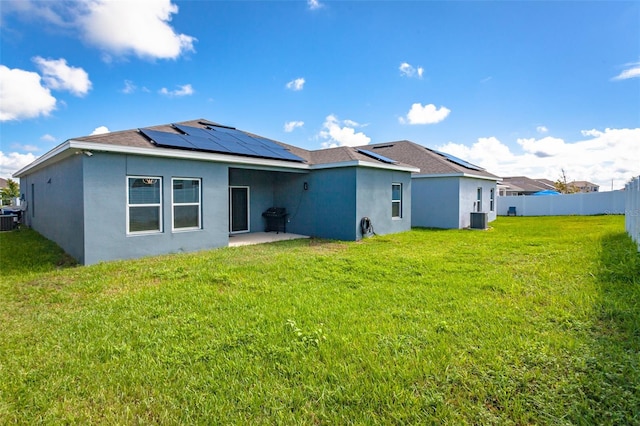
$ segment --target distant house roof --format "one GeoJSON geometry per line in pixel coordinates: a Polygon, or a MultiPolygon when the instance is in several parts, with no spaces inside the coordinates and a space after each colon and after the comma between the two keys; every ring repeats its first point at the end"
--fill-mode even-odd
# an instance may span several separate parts
{"type": "Polygon", "coordinates": [[[591,182],[580,180],[582,181],[573,181],[568,184],[573,185],[578,188],[581,189],[596,188],[597,190],[600,186],[591,182]]]}
{"type": "Polygon", "coordinates": [[[0,189],[4,188],[8,186],[8,183],[6,179],[2,178],[0,178],[0,189]]]}
{"type": "Polygon", "coordinates": [[[359,148],[363,148],[392,159],[417,167],[419,171],[413,173],[419,175],[462,175],[485,178],[493,180],[500,180],[500,178],[482,168],[451,156],[425,147],[410,141],[403,140],[392,142],[367,145],[359,148]]]}
{"type": "Polygon", "coordinates": [[[504,177],[501,184],[507,188],[507,192],[528,193],[533,193],[546,190],[555,190],[553,182],[547,179],[532,179],[525,176],[515,176],[511,177],[504,177]]]}

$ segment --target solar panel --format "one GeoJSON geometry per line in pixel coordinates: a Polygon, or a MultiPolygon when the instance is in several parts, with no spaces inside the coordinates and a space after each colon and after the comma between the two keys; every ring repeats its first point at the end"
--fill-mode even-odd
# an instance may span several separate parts
{"type": "Polygon", "coordinates": [[[211,136],[211,132],[205,129],[195,127],[187,126],[177,124],[173,124],[171,125],[187,135],[205,137],[209,137],[211,136]]]}
{"type": "Polygon", "coordinates": [[[256,153],[256,155],[262,157],[279,159],[302,162],[304,160],[288,151],[287,149],[268,139],[257,136],[251,136],[237,129],[214,126],[210,126],[211,132],[215,137],[219,137],[223,141],[237,141],[245,148],[256,153]]]}
{"type": "Polygon", "coordinates": [[[398,162],[394,160],[376,153],[363,149],[357,149],[358,152],[365,155],[386,163],[390,164],[394,164],[398,163],[398,162]]]}
{"type": "Polygon", "coordinates": [[[194,145],[198,150],[214,152],[225,153],[231,153],[232,151],[228,148],[221,144],[216,142],[213,138],[209,137],[210,138],[191,135],[182,135],[181,137],[185,139],[194,145]]]}
{"type": "Polygon", "coordinates": [[[140,129],[141,132],[155,144],[158,146],[165,147],[188,149],[194,150],[198,148],[186,140],[180,135],[172,133],[158,131],[147,129],[140,129]]]}
{"type": "Polygon", "coordinates": [[[207,129],[176,124],[172,125],[185,134],[181,135],[146,129],[139,129],[157,145],[166,147],[192,149],[202,151],[275,159],[303,162],[303,159],[293,154],[283,147],[270,140],[256,136],[252,136],[233,128],[216,126],[209,124],[207,129]]]}
{"type": "Polygon", "coordinates": [[[261,139],[255,138],[246,134],[239,132],[236,131],[235,133],[228,133],[231,135],[236,138],[243,143],[254,146],[256,145],[263,146],[269,146],[269,145],[265,140],[261,139]]]}
{"type": "Polygon", "coordinates": [[[442,156],[446,158],[450,161],[463,167],[474,170],[480,171],[484,171],[484,169],[452,155],[442,152],[434,150],[433,151],[442,156]]]}

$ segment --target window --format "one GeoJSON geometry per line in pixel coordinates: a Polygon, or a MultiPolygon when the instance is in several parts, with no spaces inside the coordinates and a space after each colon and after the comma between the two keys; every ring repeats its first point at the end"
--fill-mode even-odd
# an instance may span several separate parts
{"type": "Polygon", "coordinates": [[[394,183],[392,186],[392,218],[402,218],[402,184],[398,183],[394,183]]]}
{"type": "Polygon", "coordinates": [[[201,183],[200,179],[190,178],[174,178],[172,181],[172,194],[173,230],[178,230],[201,229],[201,183]]]}
{"type": "Polygon", "coordinates": [[[482,210],[482,187],[478,187],[477,190],[477,200],[475,204],[476,204],[476,212],[481,212],[482,210]]]}
{"type": "Polygon", "coordinates": [[[127,194],[127,233],[132,234],[162,232],[162,196],[161,192],[162,184],[162,178],[158,177],[128,177],[127,194]]]}
{"type": "Polygon", "coordinates": [[[495,208],[495,192],[494,188],[491,188],[490,191],[490,211],[493,212],[495,208]]]}

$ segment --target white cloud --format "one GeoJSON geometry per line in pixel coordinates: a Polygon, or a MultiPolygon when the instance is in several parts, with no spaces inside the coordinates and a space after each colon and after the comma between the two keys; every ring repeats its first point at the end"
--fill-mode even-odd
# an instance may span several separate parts
{"type": "Polygon", "coordinates": [[[120,91],[125,94],[129,94],[133,93],[137,90],[137,86],[131,81],[129,80],[125,80],[124,83],[124,88],[120,91]]]}
{"type": "Polygon", "coordinates": [[[71,18],[67,12],[68,6],[60,2],[25,0],[19,0],[17,1],[2,1],[3,13],[14,13],[21,14],[31,19],[41,19],[61,27],[69,27],[71,18]]]}
{"type": "Polygon", "coordinates": [[[323,7],[325,5],[321,3],[320,4],[319,0],[307,0],[307,4],[310,10],[316,10],[323,7]]]}
{"type": "Polygon", "coordinates": [[[9,12],[21,14],[31,19],[40,19],[78,34],[86,42],[102,49],[106,52],[102,59],[111,61],[111,54],[120,55],[133,54],[140,57],[163,59],[175,59],[184,53],[194,51],[194,37],[176,32],[170,24],[172,16],[178,13],[178,7],[169,0],[137,1],[87,0],[71,1],[39,1],[22,0],[8,3],[2,7],[9,12]]]}
{"type": "Polygon", "coordinates": [[[286,84],[286,88],[294,91],[298,91],[302,90],[305,83],[305,79],[303,78],[298,78],[296,79],[291,81],[286,84]]]}
{"type": "Polygon", "coordinates": [[[343,124],[349,127],[365,127],[368,125],[364,124],[361,124],[355,121],[347,119],[345,119],[344,121],[343,119],[343,124]]]}
{"type": "Polygon", "coordinates": [[[284,125],[284,131],[288,133],[293,131],[294,129],[298,127],[302,127],[304,124],[304,122],[302,121],[289,121],[291,122],[286,122],[284,125]]]}
{"type": "Polygon", "coordinates": [[[30,144],[23,145],[18,143],[15,143],[11,144],[11,149],[28,152],[35,152],[40,151],[40,148],[34,145],[28,145],[30,144]]]}
{"type": "Polygon", "coordinates": [[[46,116],[50,114],[56,107],[56,99],[51,95],[50,90],[42,85],[40,75],[34,72],[26,71],[19,69],[10,69],[4,65],[0,65],[0,121],[18,120],[37,117],[41,115],[46,116]]]}
{"type": "Polygon", "coordinates": [[[184,85],[178,86],[178,89],[171,91],[165,88],[160,89],[159,92],[160,94],[172,97],[178,97],[191,95],[196,92],[192,88],[191,84],[188,84],[184,85]]]}
{"type": "Polygon", "coordinates": [[[603,134],[602,132],[595,129],[590,129],[592,130],[582,130],[581,133],[584,136],[588,136],[597,137],[602,135],[603,134]]]}
{"type": "Polygon", "coordinates": [[[542,126],[537,126],[536,129],[537,132],[543,134],[548,132],[548,128],[545,126],[540,125],[542,126]]]}
{"type": "Polygon", "coordinates": [[[408,63],[404,62],[400,64],[399,68],[401,75],[407,77],[411,77],[422,78],[424,70],[424,68],[420,66],[416,67],[414,67],[408,63]]]}
{"type": "Polygon", "coordinates": [[[196,39],[191,36],[176,33],[169,24],[172,15],[178,13],[178,7],[169,0],[143,1],[118,1],[95,0],[85,3],[86,9],[77,20],[83,31],[85,39],[92,44],[111,52],[120,55],[132,53],[140,57],[146,57],[164,59],[175,59],[186,52],[194,51],[193,44],[196,39]]]}
{"type": "Polygon", "coordinates": [[[399,120],[401,124],[434,124],[442,121],[450,114],[450,110],[442,105],[439,109],[432,104],[422,106],[420,103],[413,103],[410,110],[407,114],[405,118],[400,116],[399,120]]]}
{"type": "Polygon", "coordinates": [[[623,80],[640,77],[640,61],[635,63],[631,63],[624,65],[628,68],[624,70],[619,74],[611,79],[613,80],[623,80]]]}
{"type": "Polygon", "coordinates": [[[0,150],[0,177],[7,179],[12,177],[12,174],[34,161],[37,157],[33,153],[22,154],[15,152],[11,152],[6,154],[0,150]]]}
{"type": "Polygon", "coordinates": [[[84,69],[67,65],[66,60],[62,58],[57,60],[51,59],[47,59],[37,56],[32,59],[42,72],[42,77],[45,84],[48,88],[55,90],[66,90],[77,96],[85,96],[91,88],[91,82],[87,73],[84,69]]]}
{"type": "Polygon", "coordinates": [[[559,138],[547,137],[540,139],[522,139],[516,140],[521,152],[515,152],[495,137],[481,138],[470,146],[450,142],[435,149],[450,153],[485,168],[490,172],[500,176],[516,176],[523,175],[533,178],[546,178],[552,180],[558,179],[563,168],[571,180],[586,180],[600,185],[602,190],[611,189],[612,181],[614,189],[620,189],[631,177],[640,175],[640,146],[637,142],[640,138],[640,128],[628,129],[582,130],[583,140],[567,141],[559,138]]]}
{"type": "Polygon", "coordinates": [[[340,146],[358,146],[367,144],[372,140],[362,132],[356,132],[354,127],[350,127],[345,123],[356,124],[356,122],[349,120],[340,121],[335,115],[332,114],[327,116],[323,125],[323,129],[319,132],[318,137],[323,140],[322,145],[323,148],[328,148],[340,146]]]}
{"type": "Polygon", "coordinates": [[[42,141],[49,142],[55,142],[56,140],[57,139],[53,136],[49,134],[44,134],[44,135],[40,137],[41,142],[42,141]]]}
{"type": "Polygon", "coordinates": [[[91,135],[97,135],[109,133],[111,131],[105,126],[100,126],[96,128],[91,132],[91,135]]]}
{"type": "Polygon", "coordinates": [[[561,154],[567,150],[567,147],[564,140],[548,136],[538,140],[532,138],[524,139],[526,138],[517,139],[517,143],[522,147],[525,152],[532,154],[538,157],[552,157],[561,154]]]}

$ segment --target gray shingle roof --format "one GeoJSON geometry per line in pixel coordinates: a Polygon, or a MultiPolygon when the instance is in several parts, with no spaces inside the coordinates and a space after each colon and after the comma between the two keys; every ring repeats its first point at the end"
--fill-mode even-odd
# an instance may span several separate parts
{"type": "Polygon", "coordinates": [[[536,192],[544,190],[555,190],[554,184],[546,179],[532,179],[525,176],[514,176],[512,177],[507,177],[503,178],[502,184],[506,186],[509,191],[526,192],[536,192]]]}
{"type": "Polygon", "coordinates": [[[392,142],[367,145],[359,148],[366,149],[389,158],[411,165],[420,169],[419,174],[469,174],[491,178],[499,179],[499,177],[490,173],[485,170],[477,170],[465,167],[450,160],[434,151],[413,142],[404,140],[392,142]]]}
{"type": "MultiPolygon", "coordinates": [[[[387,164],[359,152],[358,149],[365,149],[397,161],[397,166],[420,168],[419,174],[469,174],[491,178],[500,179],[485,170],[474,170],[453,162],[430,149],[409,141],[400,141],[355,147],[344,146],[310,151],[274,140],[272,141],[286,148],[293,154],[301,158],[308,164],[317,165],[361,161],[371,163],[387,164]]],[[[145,148],[152,148],[156,146],[136,129],[132,129],[104,134],[80,137],[72,140],[121,146],[145,148]]],[[[205,119],[195,119],[174,124],[203,128],[209,125],[221,125],[205,119]]],[[[144,127],[148,129],[179,134],[180,132],[170,124],[144,127]]]]}
{"type": "MultiPolygon", "coordinates": [[[[286,148],[293,154],[301,158],[308,164],[328,164],[355,161],[378,162],[378,161],[360,153],[354,148],[346,146],[312,151],[301,148],[274,140],[268,139],[286,148]]],[[[79,137],[72,140],[121,146],[145,148],[154,148],[155,146],[151,141],[136,129],[117,131],[104,134],[79,137]]],[[[221,125],[205,119],[196,119],[175,123],[181,125],[200,128],[205,128],[209,125],[221,125]]],[[[180,134],[178,130],[170,124],[163,124],[144,128],[159,131],[180,134]]],[[[408,166],[408,164],[399,164],[399,166],[408,166]]],[[[254,133],[244,132],[250,135],[254,133]]]]}

